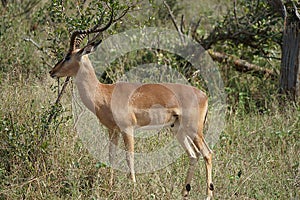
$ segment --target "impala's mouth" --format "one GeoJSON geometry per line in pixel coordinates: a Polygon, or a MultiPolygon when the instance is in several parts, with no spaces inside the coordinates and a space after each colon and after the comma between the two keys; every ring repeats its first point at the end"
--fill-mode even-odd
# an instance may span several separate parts
{"type": "Polygon", "coordinates": [[[49,72],[49,73],[52,78],[56,78],[55,72],[54,74],[52,70],[50,71],[49,72]]]}

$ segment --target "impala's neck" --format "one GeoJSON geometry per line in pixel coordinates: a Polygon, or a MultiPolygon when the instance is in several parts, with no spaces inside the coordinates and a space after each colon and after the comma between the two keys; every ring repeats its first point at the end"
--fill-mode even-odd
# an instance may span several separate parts
{"type": "Polygon", "coordinates": [[[87,55],[86,55],[82,57],[81,62],[79,62],[79,69],[75,77],[75,83],[78,89],[80,97],[85,106],[94,113],[95,113],[95,97],[98,86],[100,82],[99,82],[97,78],[93,67],[87,55]]]}

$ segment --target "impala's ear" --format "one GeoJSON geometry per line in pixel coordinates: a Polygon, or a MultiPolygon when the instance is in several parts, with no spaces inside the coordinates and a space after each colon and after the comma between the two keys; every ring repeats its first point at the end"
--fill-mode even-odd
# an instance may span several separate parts
{"type": "Polygon", "coordinates": [[[79,51],[78,50],[77,55],[81,57],[81,56],[89,54],[95,51],[96,49],[102,41],[103,40],[100,40],[96,42],[93,42],[89,44],[84,47],[79,51]]]}

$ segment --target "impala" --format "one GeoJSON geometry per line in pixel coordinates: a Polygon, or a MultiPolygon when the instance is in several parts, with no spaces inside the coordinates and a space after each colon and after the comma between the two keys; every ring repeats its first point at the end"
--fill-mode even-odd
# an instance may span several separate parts
{"type": "Polygon", "coordinates": [[[177,139],[188,155],[190,160],[189,167],[182,192],[183,198],[187,198],[191,189],[191,182],[200,154],[202,154],[206,164],[207,199],[212,199],[212,192],[214,188],[212,181],[212,152],[204,139],[203,132],[204,125],[208,108],[208,99],[205,93],[194,87],[188,85],[167,83],[153,84],[146,84],[121,82],[113,84],[104,84],[99,82],[97,78],[93,67],[89,59],[88,54],[94,51],[101,42],[96,40],[97,36],[110,27],[113,22],[115,22],[112,9],[109,22],[104,27],[99,27],[99,24],[92,28],[87,30],[77,30],[73,32],[71,36],[69,49],[64,58],[55,65],[49,73],[53,78],[64,77],[74,77],[74,81],[78,89],[80,97],[83,103],[90,111],[94,113],[102,124],[108,128],[110,141],[109,150],[109,160],[112,166],[116,155],[116,149],[120,134],[123,138],[126,152],[126,160],[132,181],[135,182],[134,157],[134,130],[145,128],[169,127],[177,139]],[[81,49],[80,44],[85,37],[93,32],[98,34],[81,49]]]}

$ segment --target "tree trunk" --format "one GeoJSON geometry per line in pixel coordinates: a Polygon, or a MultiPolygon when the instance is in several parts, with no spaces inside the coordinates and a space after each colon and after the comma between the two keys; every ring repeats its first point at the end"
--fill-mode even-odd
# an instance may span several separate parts
{"type": "Polygon", "coordinates": [[[282,56],[281,66],[280,85],[280,93],[287,95],[291,99],[296,101],[300,96],[300,66],[299,68],[300,60],[300,19],[295,5],[286,5],[285,19],[283,35],[282,56]]]}
{"type": "Polygon", "coordinates": [[[295,101],[298,101],[300,97],[300,66],[299,68],[300,62],[300,17],[295,4],[292,0],[288,0],[284,2],[281,0],[268,0],[269,4],[282,16],[284,20],[284,24],[282,50],[282,54],[280,75],[279,90],[281,94],[287,95],[288,98],[295,101]]]}

